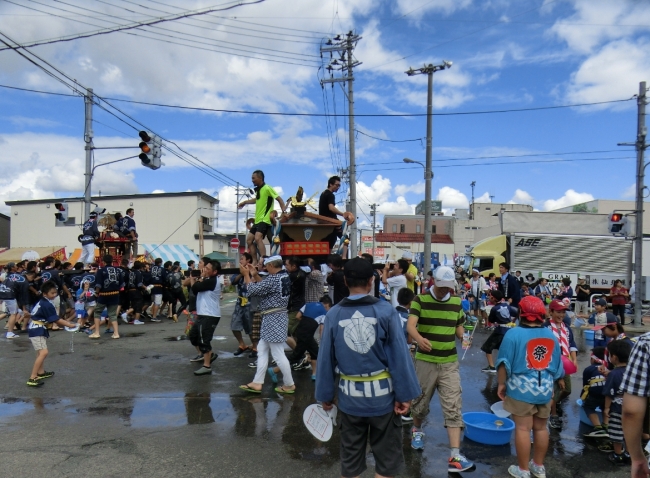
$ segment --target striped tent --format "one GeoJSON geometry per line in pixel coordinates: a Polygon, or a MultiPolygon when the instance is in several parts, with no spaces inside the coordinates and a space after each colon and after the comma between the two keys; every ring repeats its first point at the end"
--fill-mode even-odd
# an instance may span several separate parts
{"type": "Polygon", "coordinates": [[[188,261],[193,260],[198,264],[199,258],[195,253],[185,245],[169,244],[144,244],[140,243],[139,248],[145,250],[145,256],[154,260],[157,258],[161,258],[163,262],[170,261],[179,261],[182,268],[186,270],[188,261]]]}

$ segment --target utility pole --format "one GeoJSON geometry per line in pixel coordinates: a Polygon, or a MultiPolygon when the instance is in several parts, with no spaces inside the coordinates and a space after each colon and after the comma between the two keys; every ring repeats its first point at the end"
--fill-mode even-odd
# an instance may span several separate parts
{"type": "Polygon", "coordinates": [[[646,137],[647,131],[645,123],[646,99],[646,82],[640,82],[639,87],[639,92],[637,100],[638,107],[637,138],[635,145],[637,153],[636,196],[635,250],[634,259],[634,275],[635,297],[634,326],[642,326],[642,298],[644,294],[643,286],[642,269],[643,232],[644,196],[644,178],[645,164],[644,155],[646,147],[646,137]]]}
{"type": "Polygon", "coordinates": [[[470,220],[472,220],[474,215],[473,210],[474,200],[475,196],[474,193],[475,189],[476,181],[472,181],[470,185],[472,190],[472,198],[470,208],[470,220]]]}
{"type": "Polygon", "coordinates": [[[431,267],[431,238],[432,232],[431,217],[432,213],[431,194],[431,185],[433,177],[432,164],[432,123],[433,119],[432,110],[433,86],[433,73],[452,67],[452,61],[445,61],[440,65],[434,65],[430,64],[416,70],[410,68],[405,73],[409,76],[413,76],[417,74],[427,74],[428,78],[427,117],[426,157],[425,168],[425,201],[424,236],[423,263],[425,274],[431,267]]]}
{"type": "Polygon", "coordinates": [[[371,215],[373,219],[372,226],[372,254],[374,258],[375,252],[375,242],[376,220],[376,212],[377,204],[375,203],[371,205],[370,204],[371,215]]]}
{"type": "Polygon", "coordinates": [[[330,53],[330,63],[326,68],[330,73],[330,78],[321,80],[321,86],[327,83],[347,83],[348,88],[347,95],[349,110],[349,194],[350,198],[348,211],[353,215],[355,220],[350,229],[350,251],[351,257],[356,257],[358,253],[357,215],[356,184],[355,141],[353,81],[354,82],[353,69],[362,63],[354,59],[353,52],[358,42],[362,38],[351,31],[344,35],[338,35],[333,39],[329,39],[321,49],[321,53],[330,53]],[[333,78],[333,70],[343,71],[343,76],[339,78],[333,78]],[[335,52],[339,54],[339,59],[334,59],[331,54],[335,52]]]}
{"type": "Polygon", "coordinates": [[[93,89],[88,87],[87,93],[84,97],[85,111],[84,142],[85,140],[85,176],[84,205],[84,214],[82,223],[88,220],[90,215],[92,171],[92,150],[94,149],[92,123],[93,89]]]}
{"type": "MultiPolygon", "coordinates": [[[[236,184],[236,205],[237,203],[236,210],[236,230],[235,235],[237,240],[239,241],[239,193],[240,185],[238,181],[236,184]]],[[[236,256],[236,261],[237,267],[239,264],[239,251],[240,249],[238,245],[236,256]]]]}

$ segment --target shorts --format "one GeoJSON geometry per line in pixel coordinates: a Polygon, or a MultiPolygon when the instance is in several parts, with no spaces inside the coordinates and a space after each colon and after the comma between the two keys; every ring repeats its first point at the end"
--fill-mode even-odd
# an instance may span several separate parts
{"type": "Polygon", "coordinates": [[[163,301],[168,303],[173,302],[175,302],[175,298],[170,289],[165,288],[164,290],[163,288],[163,301]]]}
{"type": "Polygon", "coordinates": [[[288,323],[288,336],[292,338],[295,334],[296,329],[300,323],[300,320],[296,318],[298,311],[291,311],[287,313],[289,318],[288,323]]]}
{"type": "Polygon", "coordinates": [[[157,306],[159,306],[162,304],[162,300],[163,296],[162,294],[152,294],[151,296],[153,304],[157,306]]]}
{"type": "Polygon", "coordinates": [[[85,309],[75,309],[75,317],[79,319],[83,319],[87,317],[87,313],[85,309]]]}
{"type": "Polygon", "coordinates": [[[621,413],[610,412],[609,417],[609,421],[608,430],[610,441],[613,443],[624,443],[624,437],[622,425],[622,417],[621,413]]]}
{"type": "Polygon", "coordinates": [[[506,395],[504,402],[504,409],[509,412],[514,416],[525,417],[533,416],[542,419],[548,419],[551,412],[551,406],[550,402],[543,404],[532,404],[514,399],[506,395]]]}
{"type": "Polygon", "coordinates": [[[33,346],[35,351],[43,350],[47,350],[47,338],[44,336],[37,336],[35,337],[30,337],[30,340],[33,346]]]}
{"type": "Polygon", "coordinates": [[[270,224],[265,223],[261,222],[263,223],[258,223],[253,225],[250,230],[249,232],[254,235],[257,233],[259,233],[264,237],[270,229],[271,228],[270,224]]]}
{"type": "Polygon", "coordinates": [[[192,345],[197,346],[203,354],[212,351],[211,342],[215,330],[220,320],[220,317],[198,315],[189,332],[188,337],[192,345]]]}
{"type": "Polygon", "coordinates": [[[600,408],[601,412],[604,408],[605,402],[605,397],[601,395],[597,399],[596,397],[588,396],[583,402],[582,406],[587,416],[597,413],[596,408],[600,408]]]}
{"type": "Polygon", "coordinates": [[[332,249],[339,238],[340,239],[342,236],[342,227],[338,227],[334,228],[334,229],[330,234],[326,236],[323,240],[328,242],[330,249],[332,249]]]}
{"type": "Polygon", "coordinates": [[[375,472],[383,476],[395,476],[401,473],[405,465],[402,442],[403,438],[402,422],[401,417],[392,411],[384,415],[373,417],[360,417],[347,414],[339,410],[341,476],[346,477],[353,477],[361,475],[367,468],[366,461],[366,448],[368,441],[375,460],[375,472]]]}
{"type": "Polygon", "coordinates": [[[250,308],[248,305],[242,307],[239,303],[239,299],[235,305],[231,321],[231,327],[230,325],[232,331],[244,331],[247,335],[251,335],[251,325],[250,308]]]}
{"type": "Polygon", "coordinates": [[[491,354],[493,350],[497,350],[499,349],[505,335],[498,329],[494,330],[485,342],[481,347],[482,351],[487,354],[491,354]]]}
{"type": "Polygon", "coordinates": [[[135,313],[141,313],[143,308],[144,304],[142,293],[138,290],[129,290],[128,295],[129,301],[135,313]]]}
{"type": "Polygon", "coordinates": [[[52,303],[54,307],[58,314],[60,309],[61,301],[60,296],[57,295],[52,302],[52,303]]]}
{"type": "Polygon", "coordinates": [[[444,418],[444,426],[454,428],[465,428],[461,413],[462,405],[462,390],[458,362],[438,364],[419,360],[415,360],[415,367],[416,373],[423,393],[412,402],[412,415],[423,420],[429,413],[429,404],[437,388],[440,402],[444,418]]]}
{"type": "Polygon", "coordinates": [[[575,314],[578,315],[588,315],[588,302],[586,301],[582,302],[576,301],[575,304],[575,314]]]}
{"type": "Polygon", "coordinates": [[[17,302],[14,298],[10,300],[3,300],[2,302],[5,306],[6,312],[10,315],[16,314],[18,310],[17,302]]]}
{"type": "Polygon", "coordinates": [[[100,316],[104,310],[107,310],[109,320],[112,322],[117,322],[117,312],[118,304],[112,304],[108,305],[100,302],[98,302],[95,309],[95,317],[100,316]]]}
{"type": "Polygon", "coordinates": [[[96,307],[97,303],[96,301],[91,301],[93,302],[86,302],[85,305],[85,310],[88,311],[89,309],[93,309],[96,307]]]}
{"type": "MultiPolygon", "coordinates": [[[[73,308],[75,307],[75,300],[71,297],[69,298],[67,298],[65,302],[66,302],[67,306],[72,309],[73,308]]],[[[74,297],[74,294],[73,295],[74,297]]]]}
{"type": "Polygon", "coordinates": [[[553,399],[556,403],[560,401],[562,392],[566,395],[570,395],[572,390],[571,384],[571,380],[570,375],[566,375],[563,377],[565,384],[565,388],[564,393],[560,388],[557,381],[554,382],[554,388],[553,399]]]}
{"type": "Polygon", "coordinates": [[[119,304],[122,312],[124,312],[129,308],[129,304],[128,291],[120,291],[119,296],[119,304]]]}

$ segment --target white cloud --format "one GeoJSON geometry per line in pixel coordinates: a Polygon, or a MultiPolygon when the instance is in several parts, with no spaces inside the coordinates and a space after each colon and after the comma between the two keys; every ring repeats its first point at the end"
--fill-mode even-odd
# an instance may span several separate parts
{"type": "Polygon", "coordinates": [[[410,185],[406,185],[402,184],[398,185],[394,188],[396,195],[402,196],[410,192],[417,194],[423,194],[425,191],[425,182],[420,182],[410,185]]]}
{"type": "Polygon", "coordinates": [[[436,0],[425,2],[421,0],[397,0],[395,8],[400,15],[410,14],[413,15],[407,18],[410,20],[417,21],[417,18],[421,18],[426,12],[437,12],[448,15],[458,10],[465,9],[472,4],[472,0],[436,0]]]}
{"type": "Polygon", "coordinates": [[[636,184],[633,184],[628,187],[622,192],[621,197],[625,199],[635,199],[636,197],[636,184]]]}
{"type": "Polygon", "coordinates": [[[529,193],[525,191],[520,189],[516,189],[514,196],[508,201],[508,204],[523,204],[532,205],[535,199],[529,193]]]}
{"type": "Polygon", "coordinates": [[[550,199],[543,202],[543,211],[550,211],[586,202],[594,200],[594,198],[591,194],[587,193],[579,193],[573,190],[574,189],[570,189],[565,192],[564,196],[558,199],[550,199]]]}
{"type": "MultiPolygon", "coordinates": [[[[641,80],[650,78],[650,64],[647,60],[647,52],[650,47],[650,42],[646,39],[637,41],[623,40],[618,40],[608,44],[598,52],[587,58],[571,76],[567,89],[566,95],[569,101],[578,103],[585,102],[594,102],[629,98],[638,92],[638,84],[641,80]]],[[[626,102],[625,106],[632,107],[634,102],[626,102]]]]}
{"type": "Polygon", "coordinates": [[[475,198],[474,202],[479,203],[490,203],[491,201],[490,195],[489,192],[485,192],[484,194],[480,196],[475,198]]]}
{"type": "Polygon", "coordinates": [[[165,191],[161,189],[156,189],[152,191],[151,194],[161,194],[165,193],[165,191]]]}
{"type": "Polygon", "coordinates": [[[452,188],[448,186],[443,186],[445,187],[440,188],[436,199],[442,201],[443,208],[448,209],[456,209],[454,208],[467,209],[469,206],[469,201],[466,195],[460,191],[456,189],[452,188]]]}

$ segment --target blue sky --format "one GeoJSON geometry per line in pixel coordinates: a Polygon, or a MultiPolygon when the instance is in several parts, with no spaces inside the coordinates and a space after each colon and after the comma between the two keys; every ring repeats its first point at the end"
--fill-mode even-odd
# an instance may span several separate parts
{"type": "MultiPolygon", "coordinates": [[[[362,63],[355,72],[355,109],[358,114],[424,113],[426,109],[426,76],[406,77],[404,70],[451,59],[453,68],[434,74],[434,112],[441,114],[542,107],[629,99],[638,92],[638,82],[650,79],[650,4],[638,1],[580,0],[438,0],[358,1],[267,0],[261,3],[137,30],[70,41],[32,47],[31,51],[103,97],[167,104],[252,111],[321,113],[346,111],[345,98],[340,86],[320,88],[319,79],[324,76],[318,47],[326,38],[353,29],[362,36],[354,55],[362,63]],[[147,39],[144,35],[184,44],[180,45],[147,39]]],[[[476,181],[476,201],[523,202],[545,211],[595,198],[633,199],[635,152],[615,145],[636,139],[636,104],[635,100],[594,106],[505,113],[435,116],[433,132],[434,196],[442,200],[446,212],[468,205],[471,181],[476,181]]],[[[301,185],[309,195],[324,190],[328,176],[347,165],[347,120],[343,118],[249,115],[189,111],[113,102],[129,116],[170,140],[230,178],[249,186],[251,170],[264,169],[268,183],[280,189],[286,199],[301,185]]],[[[30,93],[0,87],[0,201],[81,195],[83,190],[83,99],[30,93]]],[[[217,5],[216,1],[124,0],[50,2],[19,0],[0,3],[0,31],[21,44],[97,30],[103,27],[217,5]]],[[[404,157],[425,161],[424,141],[388,142],[357,134],[359,222],[368,223],[369,204],[377,202],[379,215],[411,213],[424,194],[422,167],[402,163],[404,157]]],[[[234,189],[182,161],[168,153],[164,167],[154,172],[132,160],[97,169],[93,193],[112,194],[161,191],[203,190],[221,197],[220,231],[234,231],[234,189]]],[[[72,92],[11,50],[0,51],[0,84],[60,93],[72,92]]],[[[426,133],[425,117],[356,117],[356,129],[376,138],[399,140],[423,138],[426,133]]],[[[137,131],[98,108],[94,109],[95,146],[138,145],[137,131]]],[[[97,163],[125,157],[129,150],[102,150],[95,153],[97,163]]]]}

